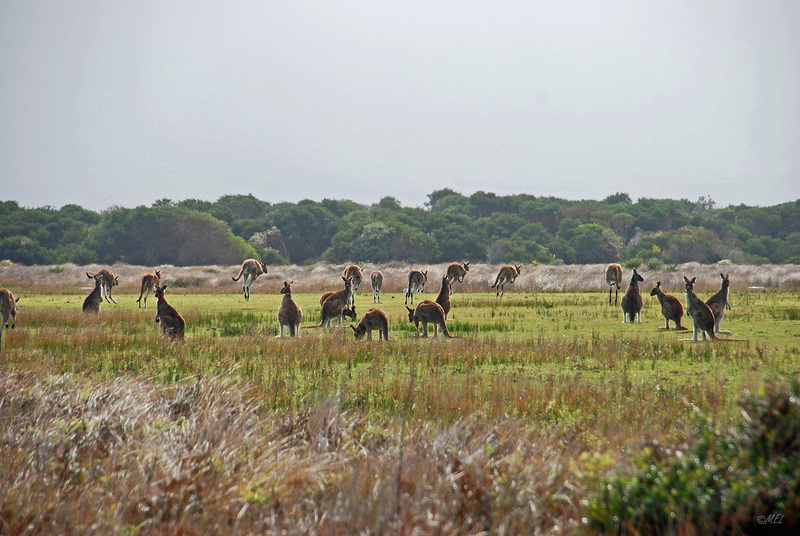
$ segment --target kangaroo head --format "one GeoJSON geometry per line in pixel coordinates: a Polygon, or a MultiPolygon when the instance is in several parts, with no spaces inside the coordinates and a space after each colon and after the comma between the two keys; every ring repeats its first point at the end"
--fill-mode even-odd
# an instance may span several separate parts
{"type": "Polygon", "coordinates": [[[518,275],[521,274],[521,265],[515,265],[515,269],[518,275]]]}
{"type": "Polygon", "coordinates": [[[280,292],[282,294],[291,294],[292,291],[291,286],[293,283],[293,281],[291,282],[284,281],[284,285],[280,292]]]}
{"type": "Polygon", "coordinates": [[[632,283],[633,282],[642,282],[644,281],[643,277],[639,274],[638,273],[636,269],[633,269],[632,283]]]}
{"type": "Polygon", "coordinates": [[[264,262],[259,262],[265,274],[268,273],[267,266],[268,265],[264,262]]]}
{"type": "Polygon", "coordinates": [[[342,277],[342,278],[345,284],[345,290],[346,290],[352,287],[352,276],[348,278],[342,277]]]}
{"type": "Polygon", "coordinates": [[[724,274],[720,273],[720,277],[722,278],[722,285],[723,289],[728,287],[730,283],[729,278],[729,274],[724,274]]]}
{"type": "Polygon", "coordinates": [[[696,277],[694,277],[690,280],[685,276],[684,275],[685,287],[687,292],[693,292],[693,287],[696,280],[696,277]]]}
{"type": "Polygon", "coordinates": [[[652,290],[650,294],[652,296],[656,296],[659,292],[661,290],[660,287],[660,281],[658,281],[656,285],[652,290]]]}
{"type": "Polygon", "coordinates": [[[408,314],[409,322],[412,322],[413,324],[414,318],[414,309],[412,309],[407,306],[406,307],[408,314]]]}
{"type": "Polygon", "coordinates": [[[166,283],[165,285],[161,286],[156,285],[155,294],[156,298],[163,298],[164,296],[164,291],[167,287],[166,283]]]}
{"type": "Polygon", "coordinates": [[[118,282],[119,276],[115,274],[113,284],[112,286],[116,286],[120,283],[118,282]]]}
{"type": "Polygon", "coordinates": [[[465,271],[469,271],[469,266],[470,262],[461,262],[462,265],[465,270],[465,271]]]}
{"type": "Polygon", "coordinates": [[[161,271],[159,270],[154,270],[154,275],[155,273],[156,277],[160,279],[161,275],[161,271]]]}

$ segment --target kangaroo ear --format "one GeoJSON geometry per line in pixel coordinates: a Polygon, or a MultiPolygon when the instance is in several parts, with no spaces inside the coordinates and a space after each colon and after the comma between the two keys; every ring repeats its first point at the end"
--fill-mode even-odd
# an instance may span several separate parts
{"type": "Polygon", "coordinates": [[[693,277],[691,281],[692,284],[694,284],[696,280],[696,277],[693,277]]]}
{"type": "Polygon", "coordinates": [[[412,309],[407,306],[405,306],[409,313],[413,312],[413,309],[412,309]]]}
{"type": "Polygon", "coordinates": [[[685,276],[683,276],[684,281],[687,283],[689,283],[689,279],[685,276]]]}
{"type": "Polygon", "coordinates": [[[348,326],[352,328],[351,329],[355,332],[356,332],[356,328],[352,325],[348,326]]]}

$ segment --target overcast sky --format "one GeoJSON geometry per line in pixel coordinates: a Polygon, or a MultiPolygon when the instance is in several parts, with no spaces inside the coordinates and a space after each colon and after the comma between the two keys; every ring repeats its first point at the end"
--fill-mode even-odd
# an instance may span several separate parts
{"type": "Polygon", "coordinates": [[[372,204],[389,194],[406,206],[421,206],[433,190],[449,187],[467,196],[476,191],[599,200],[620,191],[634,198],[712,198],[716,203],[770,206],[800,197],[800,1],[782,1],[434,1],[125,1],[1,0],[0,11],[0,198],[31,207],[75,203],[93,210],[151,204],[160,198],[215,200],[226,194],[249,194],[270,202],[333,198],[372,204]]]}

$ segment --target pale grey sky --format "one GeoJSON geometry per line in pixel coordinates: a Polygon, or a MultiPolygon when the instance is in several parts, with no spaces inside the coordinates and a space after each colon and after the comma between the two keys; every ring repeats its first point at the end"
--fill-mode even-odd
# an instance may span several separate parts
{"type": "Polygon", "coordinates": [[[800,198],[800,1],[781,1],[429,1],[122,1],[2,0],[0,14],[0,198],[31,207],[75,203],[97,211],[112,206],[150,205],[159,198],[215,200],[225,194],[251,194],[270,202],[333,198],[371,204],[390,194],[407,206],[422,205],[431,191],[448,187],[467,195],[481,189],[503,195],[519,193],[575,199],[600,199],[619,191],[634,198],[713,198],[719,206],[740,204],[768,206],[800,198]]]}

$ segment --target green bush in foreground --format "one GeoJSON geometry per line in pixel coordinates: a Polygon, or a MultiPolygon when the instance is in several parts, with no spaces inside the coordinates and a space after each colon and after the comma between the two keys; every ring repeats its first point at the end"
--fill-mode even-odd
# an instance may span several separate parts
{"type": "Polygon", "coordinates": [[[595,530],[615,534],[667,534],[671,533],[750,534],[762,532],[773,534],[795,534],[800,528],[798,517],[800,509],[800,385],[795,380],[790,386],[769,386],[758,396],[747,394],[739,401],[743,419],[734,430],[721,431],[709,420],[693,429],[697,441],[684,452],[659,446],[646,448],[633,463],[633,472],[607,480],[585,502],[589,524],[595,530]]]}

